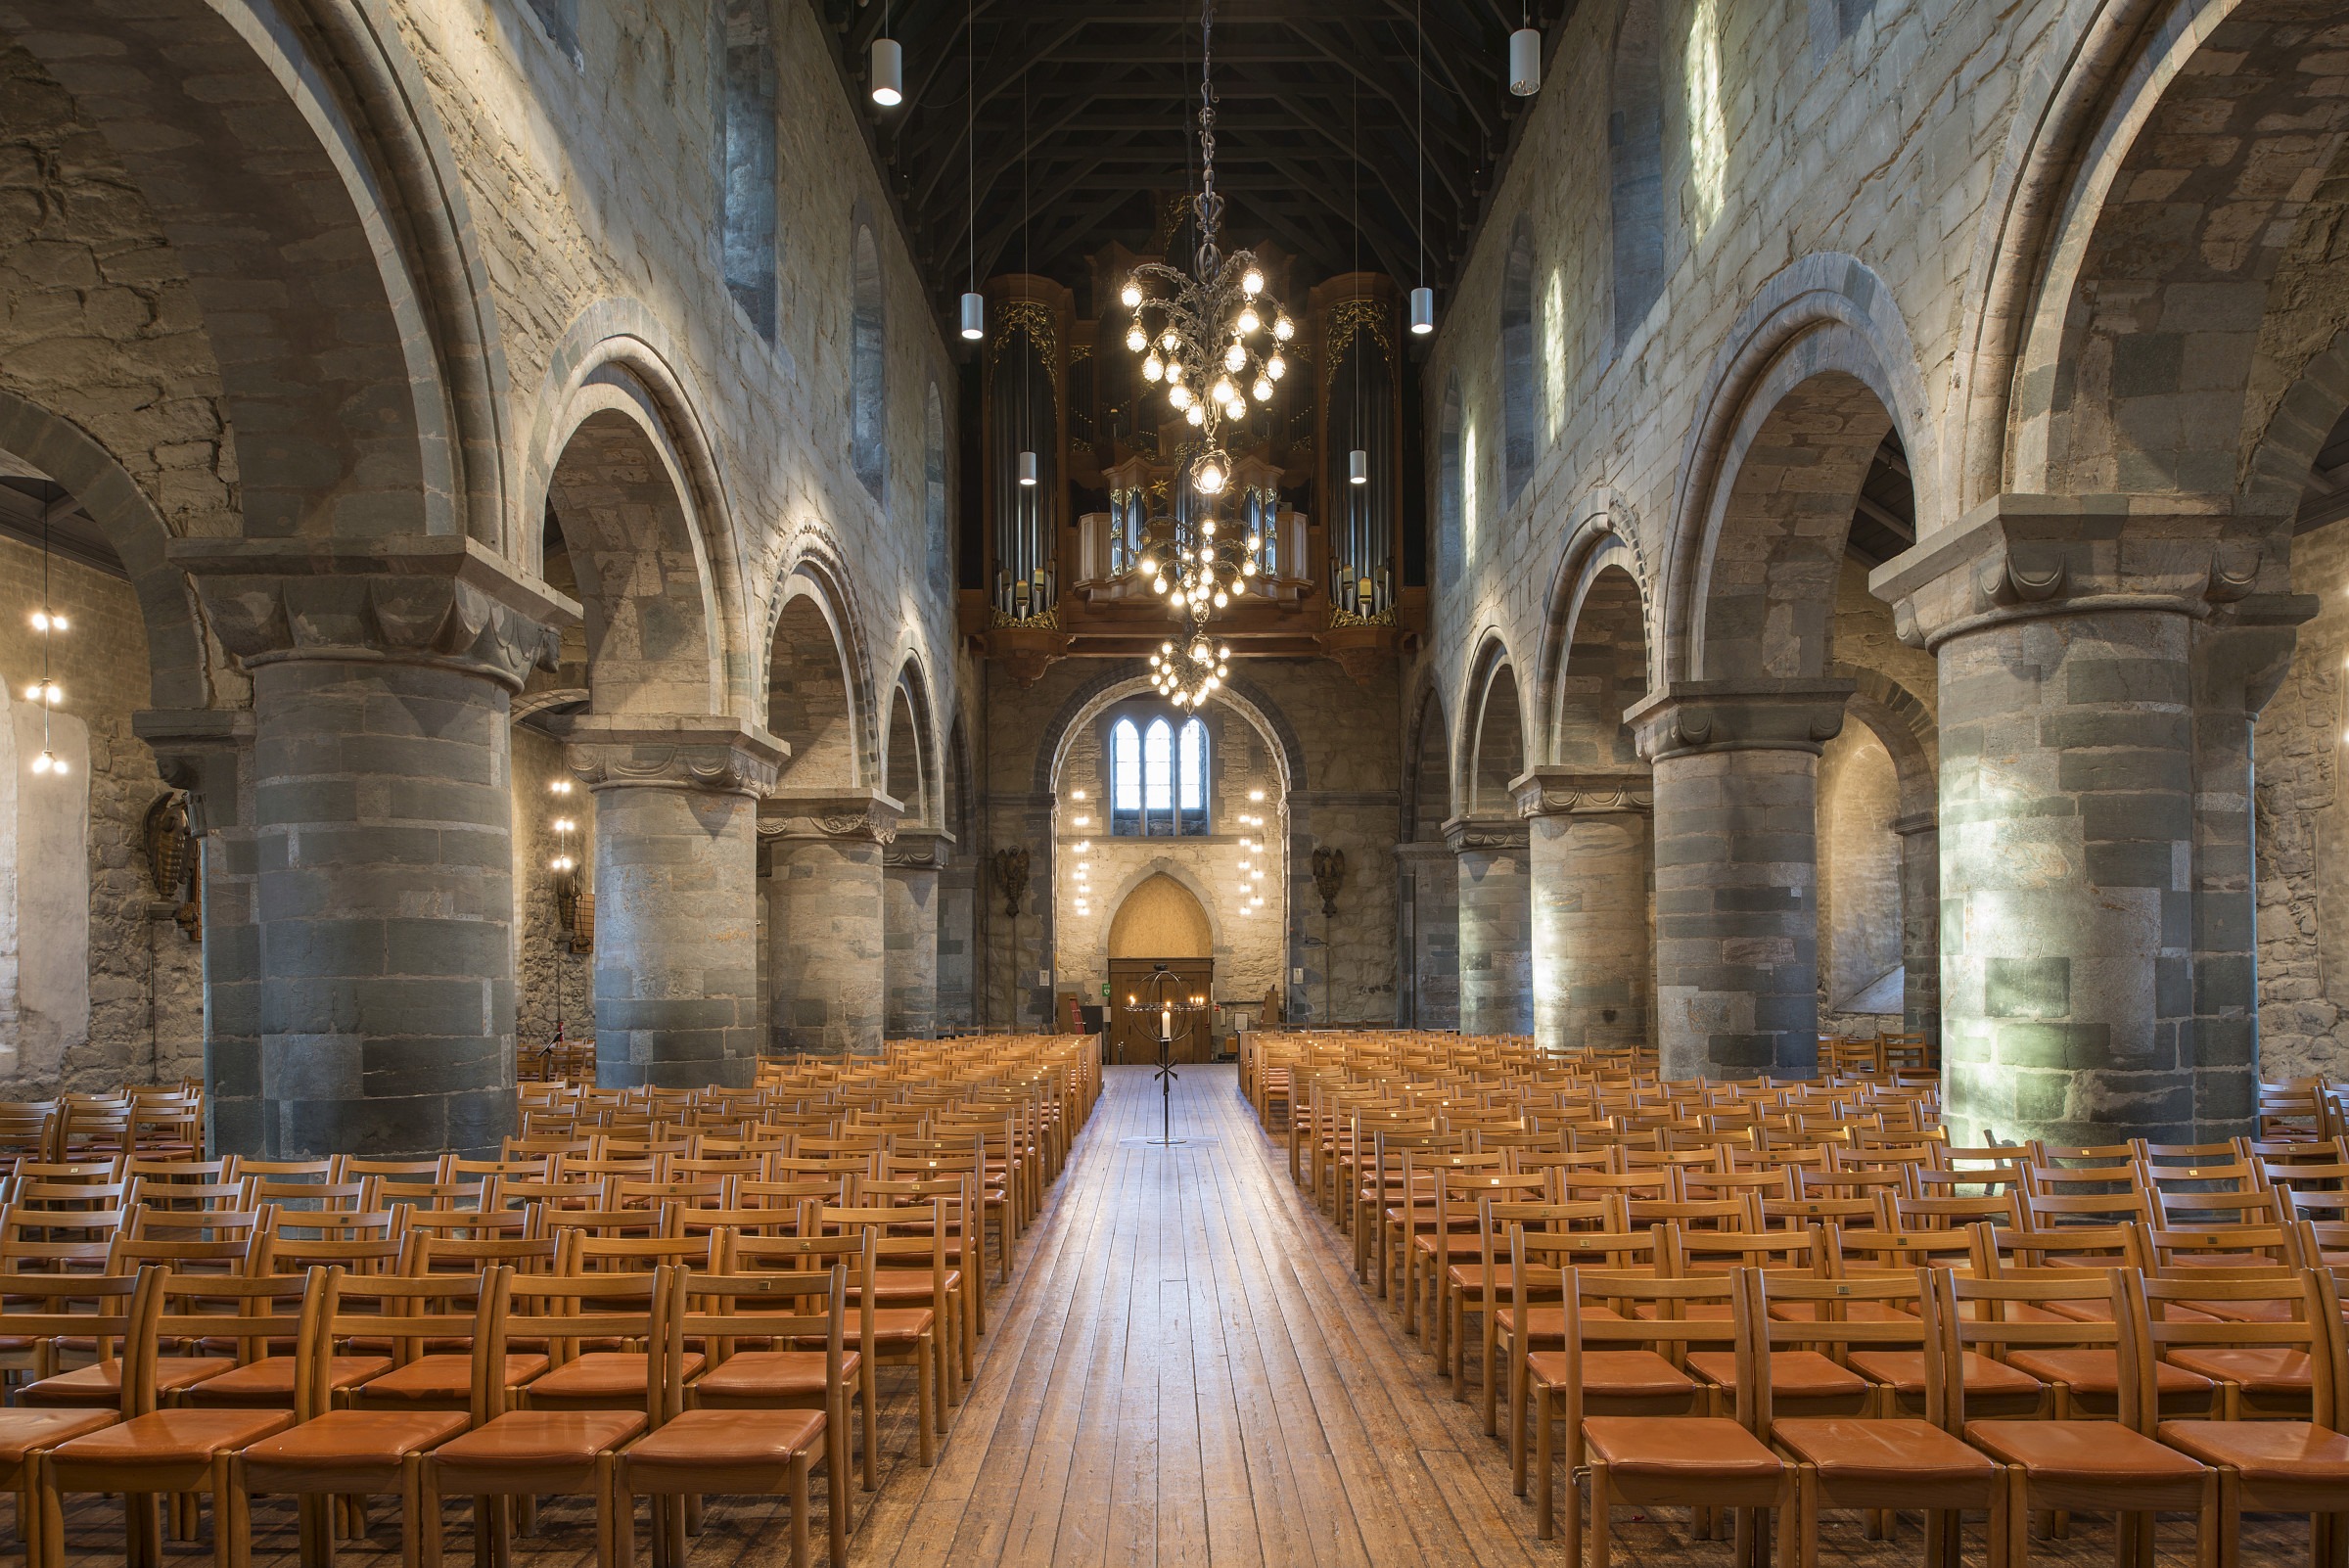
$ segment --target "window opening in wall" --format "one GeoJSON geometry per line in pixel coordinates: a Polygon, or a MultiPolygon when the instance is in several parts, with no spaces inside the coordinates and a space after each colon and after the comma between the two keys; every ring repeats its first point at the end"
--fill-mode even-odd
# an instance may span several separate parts
{"type": "Polygon", "coordinates": [[[727,289],[761,337],[773,342],[778,328],[776,167],[776,69],[764,0],[721,0],[724,31],[720,131],[723,139],[721,212],[723,269],[727,289]]]}
{"type": "Polygon", "coordinates": [[[886,400],[882,283],[876,244],[870,227],[859,225],[854,236],[852,285],[852,459],[856,476],[876,500],[883,500],[886,481],[886,400]]]}
{"type": "Polygon", "coordinates": [[[1532,476],[1539,448],[1538,408],[1533,303],[1533,251],[1529,220],[1521,214],[1516,222],[1504,266],[1500,319],[1504,469],[1503,507],[1514,505],[1532,476]]]}
{"type": "Polygon", "coordinates": [[[1112,836],[1139,836],[1142,805],[1141,757],[1138,730],[1130,719],[1121,719],[1113,726],[1111,751],[1112,761],[1112,836]]]}
{"type": "Polygon", "coordinates": [[[529,7],[550,43],[569,57],[575,67],[583,69],[583,57],[579,48],[577,34],[577,0],[528,0],[529,7]]]}
{"type": "Polygon", "coordinates": [[[1463,548],[1464,437],[1460,391],[1456,376],[1448,380],[1439,428],[1435,553],[1439,585],[1450,586],[1457,579],[1463,548]]]}
{"type": "Polygon", "coordinates": [[[1204,834],[1206,830],[1205,732],[1201,722],[1194,718],[1183,725],[1178,738],[1178,788],[1176,805],[1179,831],[1186,834],[1204,834]]]}
{"type": "Polygon", "coordinates": [[[1205,725],[1197,716],[1185,720],[1178,730],[1165,717],[1151,718],[1145,727],[1125,716],[1113,723],[1110,734],[1111,830],[1115,837],[1205,836],[1210,830],[1209,750],[1205,725]]]}
{"type": "Polygon", "coordinates": [[[1663,220],[1663,141],[1661,41],[1655,0],[1630,0],[1624,12],[1611,64],[1609,135],[1611,171],[1612,265],[1614,346],[1619,350],[1641,324],[1662,289],[1664,272],[1663,220]]]}

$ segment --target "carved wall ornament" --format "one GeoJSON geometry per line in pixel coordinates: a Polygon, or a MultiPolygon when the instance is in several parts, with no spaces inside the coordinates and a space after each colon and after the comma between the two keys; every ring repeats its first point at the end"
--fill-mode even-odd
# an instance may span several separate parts
{"type": "Polygon", "coordinates": [[[665,787],[762,796],[773,790],[789,747],[733,719],[701,715],[668,718],[587,715],[573,721],[566,735],[567,765],[593,791],[616,787],[665,787]]]}
{"type": "Polygon", "coordinates": [[[1520,816],[1588,815],[1652,812],[1654,797],[1652,776],[1645,773],[1604,772],[1567,767],[1536,768],[1510,782],[1511,796],[1520,816]]]}
{"type": "Polygon", "coordinates": [[[761,839],[799,838],[871,842],[886,847],[897,840],[902,812],[901,804],[878,790],[779,790],[760,801],[758,833],[761,839]]]}

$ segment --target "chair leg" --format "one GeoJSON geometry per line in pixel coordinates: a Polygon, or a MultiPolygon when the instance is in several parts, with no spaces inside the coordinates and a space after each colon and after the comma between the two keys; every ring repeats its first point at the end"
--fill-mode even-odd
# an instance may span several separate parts
{"type": "Polygon", "coordinates": [[[1524,1436],[1525,1358],[1512,1341],[1508,1354],[1508,1444],[1511,1461],[1513,1491],[1518,1498],[1524,1498],[1527,1490],[1527,1471],[1524,1436]]]}
{"type": "Polygon", "coordinates": [[[1535,1494],[1538,1540],[1546,1541],[1554,1539],[1553,1500],[1553,1399],[1547,1388],[1536,1392],[1535,1494]]]}
{"type": "Polygon", "coordinates": [[[600,1568],[632,1568],[634,1532],[631,1509],[624,1522],[619,1506],[615,1455],[607,1453],[598,1455],[595,1466],[594,1489],[597,1522],[597,1562],[600,1568]]]}
{"type": "Polygon", "coordinates": [[[828,1523],[828,1568],[847,1568],[847,1544],[851,1526],[849,1515],[849,1490],[846,1484],[845,1475],[836,1458],[828,1453],[826,1462],[829,1495],[828,1523]]]}
{"type": "Polygon", "coordinates": [[[917,1394],[916,1412],[919,1461],[926,1469],[935,1463],[936,1428],[934,1371],[929,1346],[917,1345],[916,1358],[917,1394]]]}
{"type": "Polygon", "coordinates": [[[808,1485],[809,1455],[804,1451],[792,1460],[788,1477],[790,1511],[790,1535],[791,1568],[808,1568],[808,1485]]]}
{"type": "Polygon", "coordinates": [[[1497,1435],[1497,1390],[1495,1383],[1497,1331],[1493,1305],[1489,1303],[1480,1327],[1482,1358],[1482,1394],[1485,1434],[1489,1437],[1497,1435]]]}
{"type": "Polygon", "coordinates": [[[878,1375],[870,1356],[864,1358],[860,1366],[858,1394],[862,1439],[862,1459],[861,1482],[863,1491],[873,1492],[877,1485],[878,1442],[875,1386],[878,1375]]]}
{"type": "Polygon", "coordinates": [[[410,1453],[403,1459],[399,1499],[402,1568],[427,1568],[424,1559],[428,1554],[438,1561],[438,1520],[433,1520],[429,1532],[422,1514],[420,1486],[421,1454],[410,1453]]]}
{"type": "MultiPolygon", "coordinates": [[[[2220,1559],[2223,1548],[2219,1525],[2222,1487],[2220,1474],[2214,1470],[2206,1472],[2203,1479],[2201,1504],[2195,1520],[2198,1568],[2220,1568],[2220,1559]]],[[[2152,1544],[2152,1517],[2147,1515],[2146,1546],[2149,1554],[2152,1544]]]]}
{"type": "Polygon", "coordinates": [[[1590,1490],[1590,1545],[1588,1568],[1610,1568],[1611,1552],[1611,1516],[1612,1500],[1609,1468],[1604,1462],[1594,1462],[1589,1466],[1590,1490]]]}
{"type": "Polygon", "coordinates": [[[2030,1508],[2027,1475],[2019,1466],[2008,1466],[2004,1484],[2007,1494],[2007,1554],[2004,1568],[2027,1568],[2030,1560],[2032,1512],[2030,1508]]]}
{"type": "MultiPolygon", "coordinates": [[[[830,1498],[836,1525],[844,1533],[854,1524],[851,1516],[850,1458],[850,1399],[844,1387],[827,1414],[827,1467],[830,1498]]],[[[834,1568],[846,1568],[843,1564],[835,1563],[834,1568]]]]}

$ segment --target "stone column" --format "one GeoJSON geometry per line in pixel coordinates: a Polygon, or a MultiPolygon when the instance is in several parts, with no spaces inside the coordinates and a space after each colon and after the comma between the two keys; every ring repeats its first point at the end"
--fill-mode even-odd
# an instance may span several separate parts
{"type": "MultiPolygon", "coordinates": [[[[1964,1143],[2043,1137],[2060,1143],[2190,1140],[2239,1129],[2243,1112],[2224,1084],[2244,1078],[2248,1059],[2249,963],[2211,962],[2197,977],[2197,949],[2223,946],[2221,900],[2197,890],[2197,638],[2252,623],[2280,633],[2314,611],[2313,599],[2253,590],[2281,581],[2284,568],[2237,519],[2143,515],[2060,497],[2002,496],[1878,571],[1870,586],[1894,604],[1903,634],[1939,657],[1945,1094],[1954,1136],[1964,1143]],[[2236,1026],[2197,1038],[2197,983],[2224,979],[2236,1026]],[[2205,1052],[2221,1072],[2207,1123],[2196,1085],[2205,1052]]],[[[2236,681],[2229,724],[2246,728],[2243,682],[2236,681]]],[[[2247,905],[2247,891],[2211,890],[2247,905]]],[[[2248,907],[2238,945],[2248,953],[2248,907]]]]}
{"type": "Polygon", "coordinates": [[[253,675],[253,788],[259,994],[258,1116],[242,1135],[250,1152],[292,1158],[337,1152],[393,1155],[491,1149],[514,1122],[510,699],[530,667],[554,663],[557,624],[577,608],[463,537],[172,541],[171,559],[194,575],[213,630],[253,675]]]}
{"type": "Polygon", "coordinates": [[[1398,1021],[1405,1027],[1434,1030],[1458,1028],[1460,988],[1458,860],[1449,844],[1437,841],[1400,843],[1395,847],[1403,883],[1399,900],[1403,973],[1408,978],[1406,1011],[1398,1021]]]}
{"type": "Polygon", "coordinates": [[[1444,824],[1445,838],[1455,855],[1458,884],[1459,1029],[1466,1035],[1531,1034],[1534,1021],[1531,969],[1531,899],[1527,830],[1522,820],[1454,818],[1444,824]]]}
{"type": "Polygon", "coordinates": [[[260,968],[254,892],[258,860],[253,824],[252,754],[253,716],[249,711],[142,711],[133,716],[133,731],[153,749],[161,777],[190,796],[191,826],[199,849],[198,882],[201,917],[207,1145],[214,1153],[259,1151],[267,1139],[266,1102],[260,1087],[260,968]]]}
{"type": "Polygon", "coordinates": [[[1940,1034],[1940,929],[1938,818],[1929,810],[1897,817],[1890,826],[1901,839],[1902,942],[1904,976],[1904,1030],[1924,1036],[1929,1044],[1938,1044],[1940,1034]]]}
{"type": "Polygon", "coordinates": [[[899,829],[884,856],[885,1036],[890,1038],[933,1038],[939,1029],[941,926],[940,888],[941,866],[952,843],[952,836],[937,829],[899,829]]]}
{"type": "Polygon", "coordinates": [[[1818,1040],[1817,761],[1823,743],[1840,729],[1850,680],[1677,681],[1628,714],[1641,754],[1653,763],[1657,1038],[1665,1078],[1806,1078],[1816,1074],[1818,1040]]]}
{"type": "Polygon", "coordinates": [[[1529,828],[1532,927],[1531,965],[1535,1044],[1549,1053],[1648,1042],[1652,977],[1648,890],[1653,780],[1645,773],[1543,766],[1511,781],[1512,796],[1529,828]]]}
{"type": "Polygon", "coordinates": [[[938,873],[938,936],[937,1027],[942,1034],[964,1032],[976,1026],[975,999],[976,917],[978,902],[978,865],[966,856],[956,856],[938,873]]]}
{"type": "Polygon", "coordinates": [[[877,790],[783,790],[760,803],[759,830],[768,854],[770,1043],[776,1053],[832,1055],[878,1051],[883,1038],[885,967],[884,853],[897,832],[900,804],[877,790]]]}
{"type": "Polygon", "coordinates": [[[568,736],[567,761],[594,797],[596,930],[592,988],[599,1084],[603,1086],[744,1086],[754,1083],[762,1031],[758,1008],[757,802],[773,787],[786,748],[732,718],[709,716],[657,717],[590,715],[575,721],[568,736]]]}

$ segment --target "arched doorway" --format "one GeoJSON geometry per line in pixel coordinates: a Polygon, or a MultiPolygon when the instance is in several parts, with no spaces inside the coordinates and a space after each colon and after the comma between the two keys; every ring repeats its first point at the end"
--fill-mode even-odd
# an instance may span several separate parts
{"type": "MultiPolygon", "coordinates": [[[[1153,1000],[1152,976],[1163,967],[1174,977],[1170,995],[1213,997],[1214,939],[1207,913],[1197,898],[1176,879],[1160,871],[1137,884],[1120,904],[1110,926],[1111,1061],[1135,1064],[1156,1059],[1160,1018],[1153,1000]]],[[[1203,1009],[1175,1016],[1172,1058],[1178,1062],[1207,1060],[1213,1053],[1212,1012],[1203,1009]]]]}

